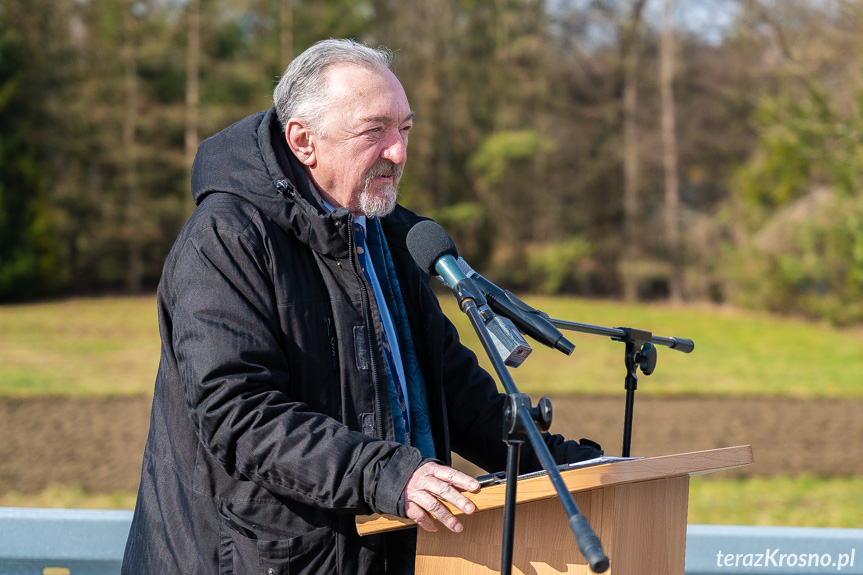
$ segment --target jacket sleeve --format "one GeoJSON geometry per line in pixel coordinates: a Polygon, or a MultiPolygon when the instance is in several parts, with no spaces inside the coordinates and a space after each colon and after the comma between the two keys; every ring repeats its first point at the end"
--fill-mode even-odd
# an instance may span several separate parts
{"type": "Polygon", "coordinates": [[[170,297],[171,339],[189,416],[202,446],[230,476],[259,483],[271,492],[313,506],[338,512],[377,513],[402,513],[400,498],[408,477],[423,462],[418,450],[392,442],[383,441],[352,431],[333,418],[310,411],[306,405],[284,393],[289,372],[287,359],[280,344],[277,306],[269,268],[272,261],[265,235],[254,221],[241,230],[224,230],[215,225],[201,226],[178,247],[166,286],[170,297]]]}
{"type": "MultiPolygon", "coordinates": [[[[450,424],[450,431],[454,451],[488,471],[504,470],[506,465],[507,447],[503,437],[503,412],[508,399],[505,393],[499,393],[492,377],[478,365],[476,355],[460,343],[456,327],[444,317],[444,386],[450,424]]],[[[554,460],[559,464],[580,461],[601,456],[603,452],[598,445],[583,440],[584,446],[573,440],[566,440],[562,435],[544,432],[542,436],[554,460]]],[[[532,446],[526,441],[521,447],[520,473],[541,470],[542,466],[532,446]]]]}

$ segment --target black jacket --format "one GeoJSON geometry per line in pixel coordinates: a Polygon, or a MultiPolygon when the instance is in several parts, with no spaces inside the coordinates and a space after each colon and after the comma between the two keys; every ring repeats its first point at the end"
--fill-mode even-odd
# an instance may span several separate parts
{"type": "MultiPolygon", "coordinates": [[[[404,515],[403,489],[412,472],[424,461],[418,450],[395,442],[377,308],[356,261],[350,213],[342,208],[331,214],[322,209],[297,163],[289,157],[274,110],[248,117],[201,144],[193,171],[193,195],[198,206],[168,256],[157,294],[162,349],[139,493],[122,573],[182,574],[383,573],[391,566],[399,538],[389,535],[358,537],[354,522],[356,514],[389,513],[404,515]]],[[[449,463],[451,449],[489,470],[504,468],[506,447],[501,438],[502,401],[490,376],[479,368],[474,354],[460,344],[455,328],[442,313],[425,273],[413,262],[405,246],[406,233],[420,218],[400,207],[382,223],[407,309],[411,331],[425,380],[437,458],[449,463]]],[[[547,435],[553,455],[561,462],[597,456],[597,450],[547,435]]],[[[528,447],[523,452],[524,471],[540,466],[528,447]]]]}

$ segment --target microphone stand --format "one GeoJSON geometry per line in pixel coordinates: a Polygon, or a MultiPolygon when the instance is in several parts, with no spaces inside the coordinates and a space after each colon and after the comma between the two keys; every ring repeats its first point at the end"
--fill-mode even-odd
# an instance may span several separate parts
{"type": "Polygon", "coordinates": [[[625,343],[625,352],[624,361],[627,372],[624,385],[626,392],[622,457],[630,457],[634,398],[638,380],[638,368],[646,377],[653,373],[657,362],[657,351],[655,345],[662,345],[689,354],[694,348],[694,341],[684,338],[655,336],[649,331],[630,328],[610,328],[552,318],[546,318],[556,327],[590,334],[607,336],[614,340],[625,343]]]}
{"type": "Polygon", "coordinates": [[[568,517],[579,548],[594,573],[604,573],[609,567],[609,561],[602,548],[601,543],[586,518],[582,515],[561,476],[556,463],[542,438],[537,421],[547,430],[551,419],[551,404],[547,398],[541,399],[537,407],[533,408],[529,397],[519,392],[503,361],[496,351],[484,321],[483,313],[491,314],[482,292],[473,280],[466,278],[459,281],[451,288],[458,301],[460,308],[469,318],[509,398],[504,410],[504,439],[508,445],[506,493],[505,498],[501,569],[502,575],[511,575],[513,553],[517,482],[521,446],[525,438],[529,441],[553,485],[568,517]]]}

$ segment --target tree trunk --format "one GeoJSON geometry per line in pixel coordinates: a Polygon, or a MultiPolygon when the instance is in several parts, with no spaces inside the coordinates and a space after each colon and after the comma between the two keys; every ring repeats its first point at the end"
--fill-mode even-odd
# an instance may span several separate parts
{"type": "MultiPolygon", "coordinates": [[[[191,190],[191,169],[199,142],[198,130],[199,122],[198,106],[199,102],[200,48],[200,0],[189,0],[187,11],[187,41],[185,117],[185,135],[184,142],[187,188],[187,195],[191,190]]],[[[195,207],[189,202],[190,211],[195,207]]]]}
{"type": "Polygon", "coordinates": [[[667,249],[671,267],[669,279],[669,301],[677,303],[683,300],[681,248],[680,242],[678,160],[676,133],[675,106],[673,87],[675,74],[674,67],[674,35],[672,18],[673,0],[664,0],[663,21],[660,52],[660,65],[661,117],[663,148],[663,160],[665,175],[665,225],[667,249]]]}
{"type": "Polygon", "coordinates": [[[127,286],[128,291],[133,294],[141,292],[141,247],[140,234],[141,200],[137,169],[137,150],[136,139],[138,96],[135,36],[135,17],[133,13],[133,1],[127,0],[123,10],[123,27],[124,93],[123,147],[124,148],[127,196],[127,227],[129,252],[127,286]]]}
{"type": "Polygon", "coordinates": [[[281,71],[284,71],[293,58],[293,9],[292,0],[281,0],[280,5],[280,39],[279,66],[281,71]]]}
{"type": "Polygon", "coordinates": [[[631,270],[639,254],[639,216],[638,203],[639,183],[638,100],[638,57],[640,45],[639,41],[643,7],[646,0],[639,0],[633,6],[623,39],[623,126],[624,138],[623,147],[624,193],[623,204],[624,216],[624,234],[620,277],[622,282],[624,300],[630,302],[638,299],[639,278],[631,270]]]}

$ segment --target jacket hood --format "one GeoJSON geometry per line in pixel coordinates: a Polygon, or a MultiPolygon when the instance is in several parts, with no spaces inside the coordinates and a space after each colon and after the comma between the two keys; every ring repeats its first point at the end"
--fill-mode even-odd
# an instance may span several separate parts
{"type": "Polygon", "coordinates": [[[251,115],[200,143],[192,169],[192,196],[197,206],[208,196],[215,193],[228,193],[242,198],[252,204],[287,232],[292,233],[320,253],[331,252],[334,244],[346,243],[346,224],[350,217],[349,211],[341,208],[331,213],[323,208],[319,197],[310,184],[301,164],[279,139],[283,130],[273,107],[267,111],[251,115]]]}
{"type": "MultiPolygon", "coordinates": [[[[215,193],[226,193],[238,196],[252,204],[287,232],[292,234],[318,253],[338,257],[346,256],[352,243],[349,239],[352,217],[348,209],[339,208],[331,213],[326,209],[300,163],[287,147],[275,109],[251,115],[205,140],[199,146],[192,170],[192,195],[197,206],[208,196],[215,193]]],[[[394,212],[381,221],[391,248],[406,250],[406,236],[411,227],[423,218],[398,205],[394,212]]]]}

